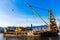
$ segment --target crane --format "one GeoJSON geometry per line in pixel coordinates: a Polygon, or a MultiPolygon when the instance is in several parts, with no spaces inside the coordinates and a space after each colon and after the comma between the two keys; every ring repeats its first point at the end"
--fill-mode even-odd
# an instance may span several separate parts
{"type": "Polygon", "coordinates": [[[57,26],[56,25],[55,19],[53,15],[52,14],[52,10],[50,9],[48,10],[50,17],[50,24],[49,26],[47,22],[46,24],[46,21],[40,16],[36,10],[34,10],[34,8],[28,3],[27,2],[27,6],[32,10],[34,14],[38,17],[48,26],[48,30],[50,31],[51,30],[55,30],[57,26]]]}

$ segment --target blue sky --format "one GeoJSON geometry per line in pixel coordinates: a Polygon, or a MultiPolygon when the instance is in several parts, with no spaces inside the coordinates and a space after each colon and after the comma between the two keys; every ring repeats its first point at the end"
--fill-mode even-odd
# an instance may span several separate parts
{"type": "MultiPolygon", "coordinates": [[[[51,8],[52,10],[52,12],[55,18],[59,18],[60,20],[60,2],[59,4],[60,0],[0,0],[0,26],[4,27],[16,25],[14,26],[25,26],[23,27],[28,26],[30,26],[30,24],[37,25],[35,26],[40,25],[45,25],[32,11],[27,7],[26,3],[27,1],[30,5],[35,6],[41,8],[47,9],[51,8]]],[[[33,7],[39,14],[48,24],[49,22],[49,16],[48,11],[40,10],[38,9],[33,7]]],[[[58,20],[57,23],[58,25],[58,20]]]]}

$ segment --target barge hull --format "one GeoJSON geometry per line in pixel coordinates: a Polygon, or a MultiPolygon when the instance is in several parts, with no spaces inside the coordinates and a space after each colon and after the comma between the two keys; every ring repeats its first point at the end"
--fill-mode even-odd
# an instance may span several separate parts
{"type": "Polygon", "coordinates": [[[52,36],[50,37],[57,36],[58,36],[58,33],[56,32],[44,32],[39,35],[48,37],[52,36]]]}

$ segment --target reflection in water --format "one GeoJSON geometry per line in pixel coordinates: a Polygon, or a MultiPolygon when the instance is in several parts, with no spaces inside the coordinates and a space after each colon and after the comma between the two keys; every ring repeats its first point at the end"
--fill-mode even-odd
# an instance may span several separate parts
{"type": "Polygon", "coordinates": [[[49,37],[49,40],[58,40],[58,37],[49,37]]]}
{"type": "Polygon", "coordinates": [[[40,40],[49,40],[49,38],[47,37],[40,37],[40,40]]]}
{"type": "Polygon", "coordinates": [[[0,40],[4,40],[3,35],[4,34],[0,33],[0,40]]]}
{"type": "Polygon", "coordinates": [[[20,38],[14,37],[16,38],[12,37],[4,37],[4,40],[59,40],[58,37],[18,37],[20,38]]]}

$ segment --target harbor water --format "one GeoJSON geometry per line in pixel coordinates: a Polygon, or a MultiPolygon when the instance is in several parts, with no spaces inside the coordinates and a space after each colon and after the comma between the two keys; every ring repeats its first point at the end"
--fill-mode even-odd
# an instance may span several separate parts
{"type": "Polygon", "coordinates": [[[3,37],[3,34],[0,34],[0,40],[60,40],[60,36],[56,37],[3,37]]]}

